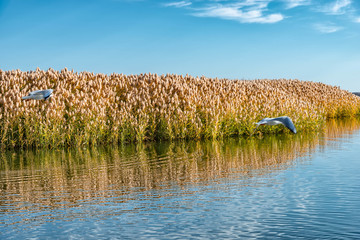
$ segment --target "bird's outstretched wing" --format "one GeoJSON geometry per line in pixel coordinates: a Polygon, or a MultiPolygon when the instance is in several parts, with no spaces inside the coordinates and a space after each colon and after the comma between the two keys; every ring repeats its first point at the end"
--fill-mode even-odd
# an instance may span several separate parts
{"type": "Polygon", "coordinates": [[[44,99],[47,100],[51,95],[53,91],[53,89],[48,89],[44,90],[37,90],[29,93],[29,95],[27,96],[22,97],[22,99],[31,99],[40,100],[44,99]]]}
{"type": "Polygon", "coordinates": [[[46,89],[48,90],[43,90],[44,99],[47,100],[51,95],[53,91],[53,89],[46,89]]]}
{"type": "Polygon", "coordinates": [[[283,125],[288,128],[291,132],[296,133],[297,133],[297,131],[291,119],[292,118],[290,118],[286,116],[281,116],[283,117],[278,117],[273,119],[281,122],[282,122],[283,125]]]}

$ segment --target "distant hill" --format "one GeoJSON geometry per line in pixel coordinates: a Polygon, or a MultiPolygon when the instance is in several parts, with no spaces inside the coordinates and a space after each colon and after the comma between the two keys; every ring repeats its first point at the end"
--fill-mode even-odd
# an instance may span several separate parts
{"type": "Polygon", "coordinates": [[[354,92],[352,93],[358,96],[360,96],[360,92],[354,92]]]}

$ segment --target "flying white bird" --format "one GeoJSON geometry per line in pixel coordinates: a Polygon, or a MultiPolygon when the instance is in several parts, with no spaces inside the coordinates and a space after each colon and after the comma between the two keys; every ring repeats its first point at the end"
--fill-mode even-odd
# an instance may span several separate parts
{"type": "Polygon", "coordinates": [[[258,122],[259,123],[254,123],[258,125],[257,126],[253,132],[252,135],[260,125],[276,125],[281,124],[288,128],[291,132],[296,133],[297,133],[296,129],[292,121],[289,117],[285,116],[280,116],[282,117],[272,118],[265,118],[258,122]]]}
{"type": "Polygon", "coordinates": [[[31,92],[30,92],[28,96],[26,96],[22,97],[23,100],[27,99],[42,100],[47,100],[50,96],[51,98],[51,95],[53,91],[53,89],[48,89],[44,90],[39,90],[31,92]]]}

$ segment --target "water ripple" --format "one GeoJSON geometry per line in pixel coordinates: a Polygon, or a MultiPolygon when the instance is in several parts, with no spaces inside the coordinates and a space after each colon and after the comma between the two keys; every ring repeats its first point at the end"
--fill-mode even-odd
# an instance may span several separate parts
{"type": "Polygon", "coordinates": [[[132,239],[217,239],[221,238],[270,239],[360,239],[358,224],[360,220],[360,176],[357,172],[360,166],[359,155],[360,137],[359,124],[344,124],[327,129],[324,134],[306,135],[273,136],[249,139],[239,139],[216,142],[183,142],[121,146],[114,148],[34,152],[2,153],[0,169],[0,239],[52,238],[64,239],[107,239],[111,238],[132,239]]]}

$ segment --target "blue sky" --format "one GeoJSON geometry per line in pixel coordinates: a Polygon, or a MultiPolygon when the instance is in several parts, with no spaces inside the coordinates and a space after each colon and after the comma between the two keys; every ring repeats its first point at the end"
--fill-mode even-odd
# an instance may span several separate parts
{"type": "Polygon", "coordinates": [[[37,0],[0,0],[0,69],[7,70],[15,69],[28,70],[52,68],[58,70],[66,67],[75,71],[134,74],[150,72],[161,74],[170,73],[234,79],[244,79],[281,78],[306,80],[335,85],[350,91],[360,91],[360,0],[354,0],[191,0],[177,1],[125,0],[79,0],[73,1],[37,0]]]}

